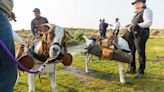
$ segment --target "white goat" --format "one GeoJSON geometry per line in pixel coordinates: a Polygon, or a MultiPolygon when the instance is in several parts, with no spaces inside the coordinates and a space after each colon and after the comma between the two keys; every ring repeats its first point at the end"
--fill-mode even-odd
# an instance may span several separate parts
{"type": "MultiPolygon", "coordinates": [[[[45,50],[44,48],[43,50],[43,45],[44,47],[45,48],[49,48],[47,53],[45,54],[50,57],[47,57],[52,60],[53,62],[49,63],[48,63],[46,67],[40,74],[49,74],[52,88],[53,88],[53,92],[57,92],[56,75],[56,63],[54,63],[54,62],[58,62],[58,60],[55,60],[60,56],[58,55],[66,53],[64,51],[65,47],[63,45],[63,41],[67,40],[66,39],[65,34],[65,29],[62,28],[57,26],[51,27],[53,26],[49,24],[45,24],[45,26],[49,26],[50,27],[50,31],[49,29],[48,33],[45,38],[47,39],[45,39],[43,37],[42,40],[35,42],[34,47],[32,51],[32,55],[30,51],[25,49],[25,52],[28,52],[29,55],[33,57],[34,61],[34,65],[32,69],[30,70],[35,70],[39,68],[39,67],[44,63],[40,61],[42,60],[39,60],[35,55],[34,57],[34,53],[41,57],[42,59],[42,57],[46,57],[47,56],[44,56],[43,52],[45,52],[45,50]],[[45,45],[42,44],[45,43],[46,43],[45,45]],[[44,39],[44,42],[43,43],[43,39],[44,39]],[[47,45],[48,44],[50,45],[47,45]]],[[[35,74],[29,74],[28,77],[29,92],[35,92],[35,74]]],[[[45,36],[44,34],[43,36],[45,36]]]]}
{"type": "MultiPolygon", "coordinates": [[[[125,82],[126,84],[126,82],[124,78],[124,63],[120,62],[118,62],[119,69],[120,81],[120,82],[124,84],[125,82]]],[[[118,40],[118,44],[120,48],[125,50],[130,51],[128,44],[126,41],[127,40],[122,39],[124,38],[119,37],[118,40]]],[[[90,61],[91,55],[92,54],[87,53],[87,58],[85,62],[85,69],[86,73],[89,73],[88,66],[88,62],[90,61]]],[[[86,42],[86,46],[88,47],[93,44],[93,40],[88,39],[86,36],[83,36],[83,38],[84,38],[86,42]]]]}

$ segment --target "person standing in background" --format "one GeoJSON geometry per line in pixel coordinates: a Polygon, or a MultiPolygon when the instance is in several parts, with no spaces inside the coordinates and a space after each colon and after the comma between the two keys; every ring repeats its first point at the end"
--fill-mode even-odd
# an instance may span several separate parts
{"type": "MultiPolygon", "coordinates": [[[[13,30],[13,32],[12,30],[14,40],[16,40],[22,44],[26,44],[24,42],[18,34],[13,30]]],[[[17,22],[15,14],[12,12],[11,13],[8,19],[10,20],[8,21],[12,21],[17,22]]]]}
{"type": "Polygon", "coordinates": [[[119,18],[117,18],[116,17],[115,22],[113,33],[113,36],[116,37],[118,36],[120,28],[121,24],[120,26],[119,18]]]}
{"type": "Polygon", "coordinates": [[[100,37],[103,37],[103,32],[102,34],[103,30],[103,24],[101,19],[98,21],[100,22],[99,27],[100,37]]]}
{"type": "Polygon", "coordinates": [[[112,26],[114,26],[105,22],[105,19],[100,20],[102,19],[100,19],[99,29],[101,38],[106,38],[106,32],[109,25],[112,26]]]}
{"type": "MultiPolygon", "coordinates": [[[[2,40],[5,44],[12,54],[14,57],[15,55],[15,49],[13,37],[12,32],[12,28],[10,23],[9,22],[8,18],[10,15],[13,9],[13,0],[0,0],[0,40],[2,40]]],[[[17,67],[15,63],[11,60],[3,49],[0,49],[0,92],[13,92],[13,88],[15,84],[17,77],[17,67]]]]}
{"type": "Polygon", "coordinates": [[[35,18],[32,20],[31,24],[31,28],[32,34],[38,36],[42,36],[44,32],[46,32],[48,29],[44,26],[40,26],[43,24],[48,23],[48,22],[47,18],[41,16],[41,13],[39,8],[36,8],[33,10],[35,18]]]}

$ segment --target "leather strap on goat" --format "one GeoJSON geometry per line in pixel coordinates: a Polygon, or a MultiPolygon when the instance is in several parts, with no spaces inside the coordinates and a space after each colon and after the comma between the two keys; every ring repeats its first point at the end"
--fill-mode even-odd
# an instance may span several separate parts
{"type": "Polygon", "coordinates": [[[40,56],[36,53],[34,51],[34,45],[29,51],[32,56],[38,60],[42,62],[44,62],[48,59],[48,55],[47,57],[41,56],[40,56]]]}

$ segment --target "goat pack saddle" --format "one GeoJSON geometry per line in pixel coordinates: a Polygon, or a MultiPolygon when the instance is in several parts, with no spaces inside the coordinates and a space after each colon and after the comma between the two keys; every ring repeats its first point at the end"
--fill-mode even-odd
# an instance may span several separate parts
{"type": "MultiPolygon", "coordinates": [[[[93,45],[89,46],[88,51],[88,53],[98,57],[101,58],[105,59],[114,60],[125,63],[130,63],[131,59],[131,56],[127,53],[119,49],[113,48],[111,48],[109,47],[115,43],[115,40],[111,37],[103,39],[96,39],[96,44],[91,44],[93,45]]],[[[116,47],[118,47],[117,45],[116,47]]]]}

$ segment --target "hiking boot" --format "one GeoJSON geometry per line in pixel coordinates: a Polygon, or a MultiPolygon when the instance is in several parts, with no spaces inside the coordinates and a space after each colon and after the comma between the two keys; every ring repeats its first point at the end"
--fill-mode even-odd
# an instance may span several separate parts
{"type": "Polygon", "coordinates": [[[143,78],[144,76],[144,74],[140,73],[136,73],[134,76],[134,78],[143,78]]]}
{"type": "Polygon", "coordinates": [[[132,69],[128,69],[126,72],[126,74],[135,74],[136,72],[136,70],[132,69]]]}

